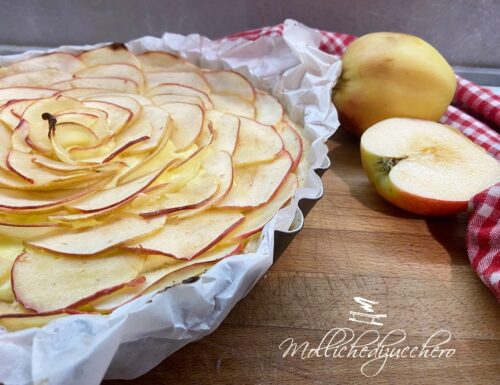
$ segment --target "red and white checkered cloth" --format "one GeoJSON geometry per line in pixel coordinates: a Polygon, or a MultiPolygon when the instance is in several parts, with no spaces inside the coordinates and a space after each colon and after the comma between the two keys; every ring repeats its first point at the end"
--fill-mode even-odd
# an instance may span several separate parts
{"type": "MultiPolygon", "coordinates": [[[[500,301],[500,183],[474,196],[469,205],[469,219],[467,227],[466,240],[468,256],[473,268],[500,301]]],[[[457,89],[453,102],[442,118],[441,122],[458,128],[470,139],[483,148],[496,158],[500,160],[500,135],[497,130],[500,126],[500,96],[487,89],[467,80],[457,76],[457,89]]],[[[356,37],[351,35],[325,31],[320,31],[322,35],[320,49],[328,53],[339,56],[343,54],[347,47],[356,37]]],[[[283,24],[242,32],[231,35],[225,39],[232,39],[243,38],[249,40],[255,40],[262,36],[280,36],[283,32],[283,24]]]]}

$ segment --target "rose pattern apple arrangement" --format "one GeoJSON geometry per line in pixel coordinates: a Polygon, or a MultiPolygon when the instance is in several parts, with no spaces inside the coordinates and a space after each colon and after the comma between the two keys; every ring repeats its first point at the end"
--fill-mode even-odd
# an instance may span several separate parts
{"type": "Polygon", "coordinates": [[[143,294],[159,290],[202,273],[221,259],[253,249],[261,229],[291,197],[301,182],[304,165],[302,129],[288,119],[280,103],[270,95],[257,90],[237,72],[204,70],[176,56],[162,52],[148,52],[135,56],[122,45],[116,44],[75,55],[55,53],[22,61],[0,69],[0,129],[1,139],[0,186],[0,325],[10,330],[39,326],[64,315],[79,313],[107,313],[143,294]]]}

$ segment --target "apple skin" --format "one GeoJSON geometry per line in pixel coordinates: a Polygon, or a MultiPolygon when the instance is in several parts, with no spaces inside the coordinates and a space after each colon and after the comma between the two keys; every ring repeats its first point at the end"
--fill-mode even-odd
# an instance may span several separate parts
{"type": "Polygon", "coordinates": [[[400,33],[380,32],[365,35],[350,44],[342,58],[343,64],[342,74],[333,92],[333,102],[339,112],[340,122],[345,129],[359,136],[369,127],[378,122],[393,117],[405,117],[436,121],[440,119],[452,100],[456,89],[456,79],[452,68],[436,49],[423,40],[415,36],[400,33]]]}
{"type": "Polygon", "coordinates": [[[391,181],[388,174],[381,169],[379,161],[383,158],[368,151],[360,145],[362,166],[369,180],[379,194],[388,201],[400,208],[416,214],[432,216],[447,215],[456,213],[467,210],[468,201],[447,201],[430,198],[421,197],[403,190],[394,185],[391,181]]]}

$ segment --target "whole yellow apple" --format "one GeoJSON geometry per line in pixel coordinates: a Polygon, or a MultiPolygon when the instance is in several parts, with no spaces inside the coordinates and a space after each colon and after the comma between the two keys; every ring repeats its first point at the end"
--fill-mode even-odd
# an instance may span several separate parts
{"type": "Polygon", "coordinates": [[[333,102],[338,110],[342,126],[355,134],[360,135],[369,127],[382,120],[394,117],[404,117],[438,121],[452,101],[456,87],[456,79],[452,68],[436,49],[423,40],[415,36],[400,33],[380,32],[362,36],[350,45],[343,56],[343,68],[341,76],[333,91],[333,102]]]}

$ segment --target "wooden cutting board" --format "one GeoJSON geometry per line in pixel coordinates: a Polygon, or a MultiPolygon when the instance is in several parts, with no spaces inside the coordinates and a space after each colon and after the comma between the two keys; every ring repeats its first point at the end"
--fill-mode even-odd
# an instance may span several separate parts
{"type": "MultiPolygon", "coordinates": [[[[170,357],[149,373],[133,381],[106,381],[105,385],[204,384],[418,384],[499,384],[500,372],[500,306],[470,268],[466,253],[464,240],[466,215],[438,218],[424,218],[405,213],[381,199],[370,186],[361,168],[359,156],[359,141],[339,130],[329,144],[332,168],[324,174],[325,195],[308,215],[304,228],[277,262],[247,297],[236,306],[216,332],[200,341],[187,346],[170,357]],[[284,349],[279,349],[280,343],[291,336],[299,344],[308,340],[310,347],[317,347],[325,334],[332,328],[350,328],[356,336],[369,329],[378,331],[382,337],[396,329],[406,332],[406,339],[399,347],[422,345],[436,330],[445,329],[451,334],[451,341],[443,347],[456,349],[455,354],[448,358],[390,359],[378,375],[367,379],[361,372],[361,367],[368,359],[315,357],[303,360],[296,356],[283,358],[284,349]],[[386,316],[378,319],[384,326],[369,325],[348,320],[351,311],[386,316]],[[374,314],[363,311],[353,297],[361,297],[379,303],[373,305],[374,314]]],[[[366,365],[366,374],[373,374],[366,365]]]]}

